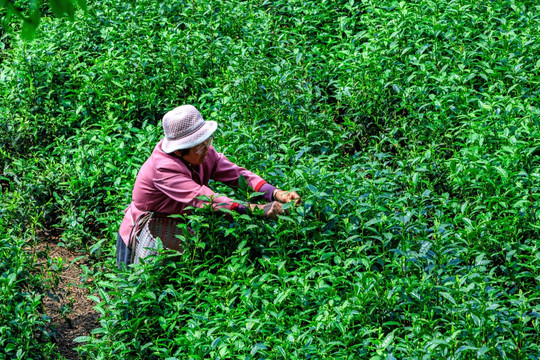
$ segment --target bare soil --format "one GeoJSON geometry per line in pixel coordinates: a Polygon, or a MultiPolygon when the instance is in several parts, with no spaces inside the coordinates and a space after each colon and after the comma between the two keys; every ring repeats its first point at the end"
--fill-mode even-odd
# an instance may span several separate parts
{"type": "Polygon", "coordinates": [[[44,300],[45,311],[56,329],[56,342],[61,355],[70,360],[79,359],[78,352],[74,349],[79,345],[72,340],[80,336],[89,336],[91,331],[98,326],[98,314],[93,308],[94,302],[88,299],[88,290],[83,287],[80,278],[82,272],[81,265],[91,266],[85,257],[74,262],[72,261],[84,255],[80,251],[72,250],[57,245],[55,239],[51,238],[40,242],[35,249],[39,262],[48,261],[45,257],[53,259],[61,258],[64,264],[61,272],[57,289],[44,300]]]}

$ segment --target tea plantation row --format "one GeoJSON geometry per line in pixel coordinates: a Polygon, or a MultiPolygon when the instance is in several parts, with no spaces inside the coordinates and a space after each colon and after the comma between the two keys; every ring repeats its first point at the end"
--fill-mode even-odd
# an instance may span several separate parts
{"type": "MultiPolygon", "coordinates": [[[[12,32],[3,32],[0,78],[1,262],[0,358],[47,358],[57,351],[50,337],[55,333],[41,306],[48,284],[35,269],[29,246],[46,230],[60,233],[62,246],[84,250],[94,263],[83,274],[101,316],[99,328],[79,340],[82,359],[163,358],[167,359],[413,358],[537,358],[540,354],[540,258],[538,245],[540,208],[540,74],[539,5],[531,1],[474,2],[470,1],[280,1],[114,2],[109,0],[88,3],[88,13],[71,22],[45,17],[33,43],[18,40],[18,22],[11,21],[12,32]],[[162,135],[160,120],[166,111],[185,102],[197,106],[205,117],[219,122],[214,147],[282,189],[297,189],[304,204],[274,222],[249,215],[226,217],[201,209],[188,219],[199,236],[185,239],[187,251],[179,260],[166,253],[129,272],[115,270],[114,241],[137,171],[162,135]]],[[[247,202],[250,192],[212,184],[213,188],[247,202]]]]}

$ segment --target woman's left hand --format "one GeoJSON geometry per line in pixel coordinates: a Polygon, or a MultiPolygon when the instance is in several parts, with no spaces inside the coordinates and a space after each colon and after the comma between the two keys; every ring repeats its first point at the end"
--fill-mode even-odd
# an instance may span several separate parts
{"type": "Polygon", "coordinates": [[[274,196],[275,200],[280,202],[283,203],[287,203],[293,201],[294,201],[296,206],[301,204],[302,201],[300,197],[295,191],[291,191],[289,192],[287,191],[277,190],[274,196]]]}

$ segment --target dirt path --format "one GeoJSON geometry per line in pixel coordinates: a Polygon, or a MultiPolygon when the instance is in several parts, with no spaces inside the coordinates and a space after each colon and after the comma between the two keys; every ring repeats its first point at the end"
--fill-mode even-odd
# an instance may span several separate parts
{"type": "Polygon", "coordinates": [[[51,318],[57,329],[56,340],[60,353],[67,359],[71,360],[79,359],[78,353],[74,349],[79,345],[73,341],[77,336],[90,335],[91,330],[99,326],[98,319],[98,313],[93,309],[94,303],[87,298],[89,292],[81,285],[80,276],[82,272],[81,265],[85,264],[89,266],[84,258],[76,261],[72,263],[72,261],[81,256],[80,252],[75,251],[60,247],[53,241],[41,241],[36,248],[39,261],[45,261],[48,259],[40,259],[38,254],[48,254],[48,258],[56,260],[60,257],[63,261],[63,265],[57,292],[46,297],[44,302],[46,313],[51,318]]]}

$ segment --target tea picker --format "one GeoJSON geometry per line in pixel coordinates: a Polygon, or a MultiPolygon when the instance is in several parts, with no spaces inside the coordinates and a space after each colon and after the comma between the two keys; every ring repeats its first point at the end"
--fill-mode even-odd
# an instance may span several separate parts
{"type": "Polygon", "coordinates": [[[282,191],[271,185],[254,173],[233,163],[224,155],[216,151],[212,145],[213,134],[217,128],[216,121],[205,121],[197,109],[191,105],[182,105],[164,114],[162,122],[165,137],[158,142],[150,156],[142,166],[137,175],[132,193],[132,201],[126,209],[117,238],[117,262],[119,269],[122,263],[128,265],[137,261],[152,251],[146,248],[155,248],[155,238],[159,236],[163,243],[164,247],[181,251],[182,247],[176,235],[180,230],[177,226],[178,220],[167,215],[186,213],[186,207],[203,207],[210,203],[199,198],[213,199],[211,205],[215,210],[225,208],[242,213],[246,213],[246,207],[225,196],[219,196],[208,187],[209,179],[219,181],[233,188],[238,186],[240,176],[244,177],[247,183],[254,191],[263,193],[266,204],[248,204],[251,210],[258,208],[263,210],[264,217],[274,218],[283,213],[282,204],[293,201],[298,205],[302,200],[296,192],[282,191]]]}

